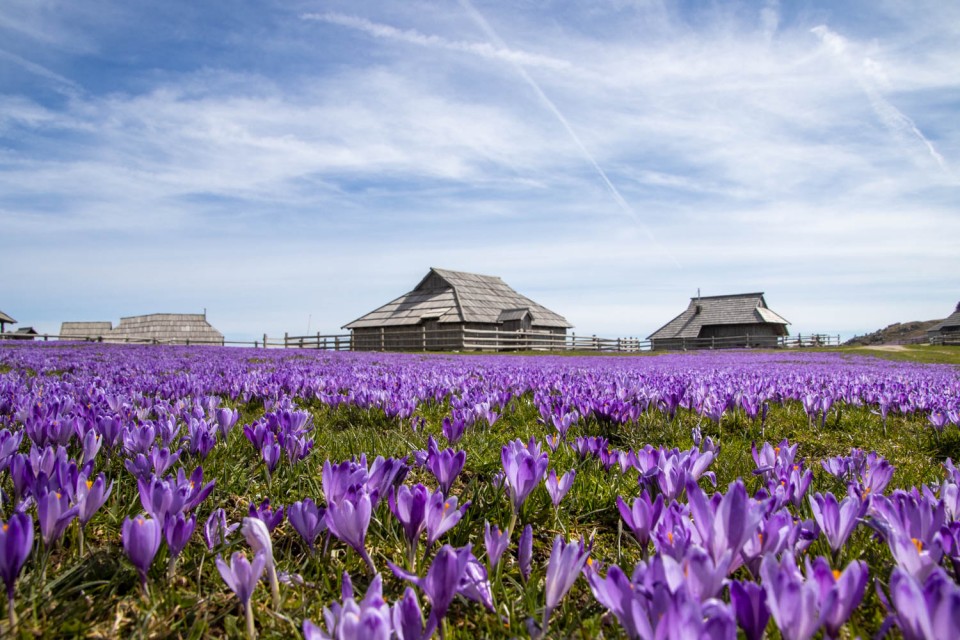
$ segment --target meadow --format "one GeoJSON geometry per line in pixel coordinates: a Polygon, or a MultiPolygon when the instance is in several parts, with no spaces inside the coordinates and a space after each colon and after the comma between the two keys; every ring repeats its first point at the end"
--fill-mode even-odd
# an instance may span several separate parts
{"type": "Polygon", "coordinates": [[[8,591],[0,628],[2,637],[353,638],[749,638],[960,638],[960,470],[960,355],[948,348],[898,351],[712,352],[638,356],[458,355],[361,353],[87,344],[1,344],[0,357],[0,577],[8,591]]]}

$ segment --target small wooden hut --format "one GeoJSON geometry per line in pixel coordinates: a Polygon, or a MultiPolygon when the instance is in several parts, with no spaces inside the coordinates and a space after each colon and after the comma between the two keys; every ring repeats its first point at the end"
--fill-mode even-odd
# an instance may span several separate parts
{"type": "Polygon", "coordinates": [[[108,336],[112,330],[112,323],[105,321],[83,322],[85,321],[71,321],[69,322],[62,322],[59,333],[59,340],[103,340],[108,336]]]}
{"type": "Polygon", "coordinates": [[[787,326],[789,322],[768,308],[763,293],[764,292],[691,298],[688,308],[650,336],[653,350],[670,350],[708,348],[732,348],[752,346],[776,346],[779,337],[788,335],[787,326]]]}
{"type": "Polygon", "coordinates": [[[138,316],[123,317],[115,328],[110,322],[65,322],[61,324],[60,337],[67,340],[92,340],[106,342],[179,344],[223,344],[224,336],[208,323],[205,314],[179,314],[157,313],[138,316]]]}
{"type": "Polygon", "coordinates": [[[10,316],[0,310],[0,333],[5,332],[5,326],[8,324],[16,324],[17,321],[10,316]]]}
{"type": "Polygon", "coordinates": [[[513,336],[521,333],[539,335],[565,335],[567,329],[573,326],[565,318],[518,293],[498,277],[432,268],[413,290],[343,326],[351,331],[353,350],[459,350],[469,346],[470,338],[465,339],[465,332],[491,332],[480,335],[486,346],[501,346],[495,341],[501,333],[513,336]]]}
{"type": "Polygon", "coordinates": [[[928,339],[932,342],[960,342],[960,303],[958,303],[953,313],[941,322],[928,329],[927,333],[928,339]]]}

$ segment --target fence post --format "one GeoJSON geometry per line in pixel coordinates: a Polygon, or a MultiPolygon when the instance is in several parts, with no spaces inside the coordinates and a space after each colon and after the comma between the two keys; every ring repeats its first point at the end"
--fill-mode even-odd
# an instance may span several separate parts
{"type": "Polygon", "coordinates": [[[265,332],[263,335],[263,340],[262,345],[263,343],[263,348],[266,349],[267,347],[267,335],[265,332]]]}
{"type": "Polygon", "coordinates": [[[334,347],[336,351],[339,351],[339,336],[335,336],[334,339],[334,347]]]}
{"type": "Polygon", "coordinates": [[[425,353],[427,347],[426,334],[426,325],[421,325],[421,343],[422,349],[425,353]]]}
{"type": "Polygon", "coordinates": [[[380,349],[381,351],[385,350],[385,335],[384,327],[380,326],[380,349]]]}

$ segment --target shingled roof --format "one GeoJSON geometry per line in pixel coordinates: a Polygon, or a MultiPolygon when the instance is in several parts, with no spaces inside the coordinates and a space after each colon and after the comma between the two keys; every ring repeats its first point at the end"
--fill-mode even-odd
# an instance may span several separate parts
{"type": "Polygon", "coordinates": [[[695,338],[699,336],[702,327],[720,325],[776,324],[786,326],[789,322],[768,308],[763,296],[763,292],[742,294],[700,297],[692,297],[687,309],[647,338],[653,340],[676,338],[695,338]]]}
{"type": "Polygon", "coordinates": [[[112,330],[112,322],[106,321],[82,322],[69,321],[67,322],[62,322],[59,334],[60,339],[87,339],[102,338],[108,336],[112,330]]]}
{"type": "Polygon", "coordinates": [[[498,277],[431,268],[429,272],[412,291],[345,325],[345,329],[414,325],[424,320],[435,319],[440,323],[472,323],[497,324],[509,319],[520,318],[525,311],[530,314],[533,326],[567,328],[573,326],[562,316],[538,304],[515,291],[498,277]]]}
{"type": "Polygon", "coordinates": [[[950,331],[954,331],[960,328],[960,302],[953,313],[943,321],[932,327],[928,331],[928,333],[934,333],[946,330],[950,331]]]}
{"type": "Polygon", "coordinates": [[[110,340],[153,341],[176,344],[182,344],[188,341],[200,343],[217,343],[223,341],[223,335],[208,323],[204,314],[181,314],[157,313],[139,316],[123,317],[110,334],[110,340]]]}
{"type": "Polygon", "coordinates": [[[208,323],[204,314],[181,314],[157,313],[138,316],[123,317],[115,328],[110,322],[62,322],[60,332],[61,339],[99,339],[106,342],[155,342],[172,344],[199,343],[222,343],[223,335],[208,323]]]}

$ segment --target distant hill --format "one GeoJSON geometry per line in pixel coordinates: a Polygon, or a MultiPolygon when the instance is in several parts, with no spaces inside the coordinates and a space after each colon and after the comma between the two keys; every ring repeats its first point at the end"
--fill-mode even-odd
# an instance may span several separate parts
{"type": "Polygon", "coordinates": [[[874,332],[861,336],[856,336],[843,344],[847,346],[863,346],[883,344],[900,344],[914,342],[919,342],[925,339],[927,330],[943,321],[942,320],[914,321],[902,323],[895,323],[874,332]]]}

